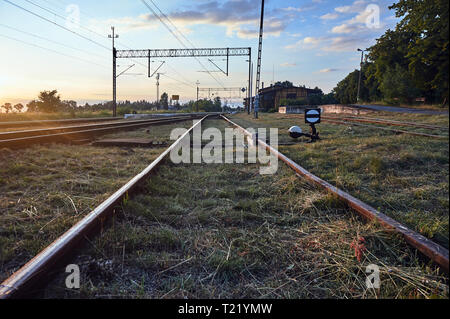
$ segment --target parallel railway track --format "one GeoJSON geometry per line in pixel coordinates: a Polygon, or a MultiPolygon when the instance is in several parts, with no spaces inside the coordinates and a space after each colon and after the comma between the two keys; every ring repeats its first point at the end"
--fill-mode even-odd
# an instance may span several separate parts
{"type": "Polygon", "coordinates": [[[110,123],[90,124],[86,125],[61,127],[20,131],[6,132],[0,134],[0,148],[20,148],[29,146],[34,144],[49,143],[55,142],[60,143],[78,143],[100,135],[123,130],[135,129],[152,125],[160,125],[194,119],[199,117],[199,115],[184,115],[180,116],[174,116],[162,118],[130,121],[122,121],[110,123]]]}
{"type": "Polygon", "coordinates": [[[80,118],[70,119],[48,120],[41,120],[19,121],[10,122],[8,121],[0,121],[0,128],[7,128],[28,127],[38,126],[59,125],[63,125],[77,123],[84,123],[103,122],[119,120],[124,119],[120,117],[104,117],[102,118],[80,118]]]}
{"type": "MultiPolygon", "coordinates": [[[[426,133],[420,132],[401,129],[397,129],[379,126],[369,125],[366,124],[376,124],[388,126],[405,127],[411,127],[419,129],[426,129],[434,132],[437,131],[443,132],[447,131],[448,133],[449,128],[444,126],[430,125],[421,123],[403,122],[399,121],[365,117],[345,116],[331,116],[325,114],[321,116],[322,122],[334,124],[339,125],[351,125],[364,127],[393,132],[397,134],[403,134],[433,138],[438,139],[445,139],[449,138],[449,135],[445,135],[432,133],[426,133]]],[[[291,117],[300,117],[295,115],[291,117]]]]}
{"type": "MultiPolygon", "coordinates": [[[[22,296],[33,287],[61,260],[71,254],[72,250],[83,241],[85,237],[103,225],[104,221],[111,215],[115,208],[124,198],[129,196],[153,171],[183,139],[186,135],[191,134],[195,127],[209,116],[205,116],[177,140],[146,168],[132,179],[75,225],[2,283],[0,287],[0,299],[7,299],[22,296]]],[[[376,220],[390,232],[401,234],[408,243],[436,263],[447,273],[449,268],[448,250],[419,234],[409,229],[398,222],[314,175],[260,139],[258,143],[293,169],[298,176],[304,178],[313,184],[318,185],[337,196],[353,210],[370,220],[376,220]]],[[[251,139],[252,134],[224,116],[220,115],[225,121],[241,131],[251,139]]]]}

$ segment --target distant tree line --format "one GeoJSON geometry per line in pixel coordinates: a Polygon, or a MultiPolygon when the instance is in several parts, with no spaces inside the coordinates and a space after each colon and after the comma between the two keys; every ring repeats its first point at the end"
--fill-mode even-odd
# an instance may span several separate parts
{"type": "MultiPolygon", "coordinates": [[[[387,30],[368,51],[367,59],[362,66],[362,77],[360,95],[361,100],[367,102],[383,100],[392,104],[405,103],[412,104],[419,98],[425,98],[426,103],[448,105],[449,83],[449,4],[448,0],[400,0],[388,8],[395,11],[397,17],[402,18],[394,30],[387,30]]],[[[345,104],[356,103],[359,72],[359,69],[352,72],[335,87],[332,92],[339,102],[345,104]]]]}
{"type": "MultiPolygon", "coordinates": [[[[38,98],[29,102],[26,106],[26,110],[23,104],[12,105],[11,103],[6,103],[0,106],[0,110],[5,113],[20,112],[24,111],[29,112],[53,113],[58,112],[72,113],[79,112],[90,112],[113,111],[113,102],[109,101],[101,103],[78,105],[76,101],[70,100],[62,100],[56,89],[51,91],[41,91],[38,98]]],[[[119,115],[142,111],[165,110],[174,109],[172,110],[187,111],[215,112],[235,110],[227,105],[222,105],[221,98],[216,96],[213,100],[207,99],[202,99],[197,102],[191,101],[181,104],[177,101],[170,103],[167,92],[163,92],[158,102],[151,102],[144,100],[140,100],[132,102],[128,100],[117,102],[117,110],[119,115]]]]}

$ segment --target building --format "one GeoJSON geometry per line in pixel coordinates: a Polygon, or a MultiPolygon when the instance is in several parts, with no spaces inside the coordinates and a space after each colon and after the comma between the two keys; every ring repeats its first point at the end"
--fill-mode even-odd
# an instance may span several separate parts
{"type": "Polygon", "coordinates": [[[275,85],[259,90],[260,102],[260,111],[268,111],[272,109],[278,110],[281,106],[288,106],[280,104],[284,100],[295,100],[309,97],[313,95],[320,94],[322,91],[314,89],[310,89],[303,87],[294,87],[296,86],[288,87],[279,85],[275,85]]]}
{"type": "MultiPolygon", "coordinates": [[[[319,94],[323,91],[316,89],[311,89],[304,87],[300,87],[280,85],[272,85],[269,87],[260,89],[259,92],[260,99],[259,110],[263,112],[273,110],[279,111],[279,107],[291,107],[286,105],[281,105],[283,100],[296,100],[310,97],[319,94]]],[[[246,110],[248,106],[248,98],[244,98],[244,106],[246,110]]],[[[293,107],[298,108],[304,109],[306,107],[293,107]]],[[[251,97],[253,102],[255,97],[251,97]]]]}

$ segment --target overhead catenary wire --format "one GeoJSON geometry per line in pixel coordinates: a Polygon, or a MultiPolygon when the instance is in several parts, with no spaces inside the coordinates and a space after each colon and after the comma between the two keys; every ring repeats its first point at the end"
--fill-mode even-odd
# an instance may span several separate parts
{"type": "Polygon", "coordinates": [[[23,7],[8,0],[2,0],[18,8],[35,16],[41,19],[59,27],[86,40],[99,46],[109,51],[111,49],[104,45],[90,38],[83,35],[64,26],[60,24],[50,20],[47,18],[30,10],[23,7]]]}
{"type": "Polygon", "coordinates": [[[7,28],[11,30],[37,38],[43,40],[62,46],[63,46],[70,49],[79,51],[90,55],[94,55],[98,57],[105,58],[102,55],[84,50],[79,48],[68,45],[39,35],[22,30],[21,30],[17,28],[0,23],[0,26],[7,28]]]}
{"type": "Polygon", "coordinates": [[[25,41],[17,39],[16,38],[1,34],[0,33],[0,37],[2,37],[18,42],[31,46],[32,46],[51,52],[67,57],[74,59],[79,60],[83,62],[91,64],[102,67],[103,68],[109,68],[105,66],[91,61],[87,60],[74,56],[70,55],[51,49],[44,47],[25,41]]]}
{"type": "MultiPolygon", "coordinates": [[[[161,17],[145,0],[141,0],[143,3],[153,14],[168,30],[177,40],[184,48],[189,49],[188,47],[180,38],[167,24],[161,17]]],[[[197,57],[195,57],[196,59],[205,71],[221,86],[224,87],[223,83],[222,83],[215,77],[212,74],[197,57]]],[[[168,21],[173,24],[169,19],[156,5],[152,0],[152,4],[154,4],[157,9],[161,12],[161,14],[165,16],[168,21]]],[[[182,34],[178,29],[174,26],[178,33],[182,34]]]]}

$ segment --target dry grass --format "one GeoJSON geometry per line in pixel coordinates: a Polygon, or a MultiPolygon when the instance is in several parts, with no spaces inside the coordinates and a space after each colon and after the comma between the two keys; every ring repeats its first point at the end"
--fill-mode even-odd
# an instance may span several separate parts
{"type": "MultiPolygon", "coordinates": [[[[354,196],[448,248],[449,244],[449,153],[448,140],[438,140],[407,135],[400,135],[374,129],[349,125],[345,126],[323,123],[317,126],[323,140],[312,145],[292,140],[287,133],[290,126],[298,125],[307,130],[303,117],[292,117],[276,114],[262,114],[259,121],[245,115],[236,115],[233,120],[245,127],[273,127],[279,129],[279,143],[296,143],[292,145],[279,147],[281,151],[303,167],[325,180],[348,192],[354,196]]],[[[429,123],[442,123],[448,121],[448,117],[428,115],[429,123]]],[[[403,115],[389,114],[393,120],[412,120],[412,115],[403,115]]]]}
{"type": "MultiPolygon", "coordinates": [[[[283,165],[274,176],[260,176],[258,165],[174,165],[168,161],[148,181],[134,198],[124,201],[108,229],[89,241],[70,262],[80,265],[82,275],[81,290],[67,290],[64,285],[65,276],[64,269],[56,270],[56,277],[37,297],[92,298],[408,298],[448,298],[447,278],[438,274],[437,270],[419,257],[401,238],[384,233],[378,225],[364,222],[334,197],[305,183],[283,165]],[[368,291],[365,284],[366,266],[370,264],[377,264],[381,270],[381,289],[368,291]],[[360,260],[355,256],[354,243],[363,237],[366,250],[361,250],[360,260]]],[[[224,121],[208,121],[208,126],[224,128],[224,121]]]]}
{"type": "MultiPolygon", "coordinates": [[[[20,150],[0,149],[0,160],[2,164],[0,170],[0,281],[4,280],[27,261],[64,232],[148,165],[161,153],[163,149],[134,149],[113,147],[109,148],[95,147],[87,145],[73,145],[53,144],[55,145],[37,146],[20,150]]],[[[179,124],[150,127],[149,132],[145,129],[115,134],[113,136],[147,136],[156,140],[169,142],[167,137],[172,128],[181,126],[190,127],[192,122],[184,122],[179,124]]]]}

